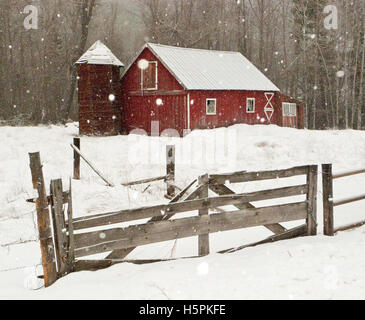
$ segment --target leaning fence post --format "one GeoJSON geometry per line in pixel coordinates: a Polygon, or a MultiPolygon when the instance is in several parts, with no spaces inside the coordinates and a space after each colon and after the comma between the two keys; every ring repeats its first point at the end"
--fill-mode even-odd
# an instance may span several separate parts
{"type": "MultiPolygon", "coordinates": [[[[74,166],[73,175],[75,180],[79,180],[80,178],[80,155],[74,150],[73,154],[74,160],[74,166]]],[[[73,140],[73,144],[80,150],[81,150],[80,145],[80,138],[75,137],[73,140]]]]}
{"type": "Polygon", "coordinates": [[[167,197],[172,198],[175,196],[175,188],[174,184],[175,180],[175,146],[173,145],[167,145],[166,148],[166,171],[167,179],[166,177],[167,191],[167,197]]]}
{"type": "Polygon", "coordinates": [[[47,197],[42,168],[39,152],[29,154],[30,160],[30,167],[32,176],[33,188],[38,191],[38,197],[36,201],[37,218],[41,252],[44,277],[45,287],[52,285],[57,279],[57,272],[56,268],[55,255],[50,222],[50,216],[47,197]]]}
{"type": "Polygon", "coordinates": [[[308,211],[307,222],[307,234],[310,235],[316,235],[317,233],[317,186],[318,170],[318,166],[316,165],[311,165],[313,166],[308,166],[307,178],[307,182],[309,190],[308,194],[307,195],[308,211]]]}
{"type": "Polygon", "coordinates": [[[56,255],[59,276],[63,276],[66,272],[67,253],[66,251],[68,242],[65,231],[65,220],[63,206],[63,191],[62,182],[61,178],[56,180],[52,180],[50,186],[51,209],[53,224],[53,229],[55,237],[56,255]]]}
{"type": "MultiPolygon", "coordinates": [[[[201,256],[208,255],[210,250],[209,241],[209,233],[205,234],[203,234],[198,236],[198,248],[199,248],[198,252],[199,256],[201,256]]],[[[203,185],[199,193],[199,198],[208,198],[209,182],[209,175],[205,175],[198,178],[199,185],[203,185]]],[[[199,210],[199,216],[204,216],[209,215],[209,210],[208,208],[204,208],[199,210]]]]}
{"type": "Polygon", "coordinates": [[[332,164],[322,164],[322,173],[323,195],[323,217],[324,221],[323,230],[324,235],[330,236],[334,236],[334,229],[333,206],[333,183],[332,168],[332,164]]]}

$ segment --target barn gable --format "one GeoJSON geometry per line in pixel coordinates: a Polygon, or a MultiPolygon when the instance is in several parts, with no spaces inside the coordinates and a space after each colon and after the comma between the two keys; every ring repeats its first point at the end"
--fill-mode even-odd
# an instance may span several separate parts
{"type": "Polygon", "coordinates": [[[131,92],[135,94],[141,94],[143,90],[143,95],[150,94],[157,94],[159,93],[164,94],[179,91],[184,91],[185,89],[183,85],[172,72],[168,69],[166,65],[146,44],[130,65],[126,69],[121,80],[124,92],[131,92]],[[151,68],[144,69],[143,62],[152,64],[157,63],[152,67],[158,75],[154,78],[157,82],[155,86],[151,85],[149,89],[143,89],[144,87],[142,82],[146,82],[146,77],[151,68]],[[143,65],[140,65],[141,61],[143,65]]]}
{"type": "Polygon", "coordinates": [[[248,90],[271,91],[281,91],[275,85],[246,58],[242,54],[238,52],[215,51],[209,50],[184,48],[148,43],[144,48],[149,48],[152,52],[170,72],[186,90],[248,90]]]}

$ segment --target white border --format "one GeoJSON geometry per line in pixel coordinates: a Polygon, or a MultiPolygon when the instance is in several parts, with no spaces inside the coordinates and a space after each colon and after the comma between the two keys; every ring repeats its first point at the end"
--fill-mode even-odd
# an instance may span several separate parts
{"type": "Polygon", "coordinates": [[[257,99],[248,97],[246,99],[246,113],[252,114],[250,113],[255,113],[256,108],[256,104],[255,100],[257,99]],[[253,111],[248,111],[248,106],[247,104],[248,100],[253,100],[254,104],[254,108],[253,111]]]}
{"type": "Polygon", "coordinates": [[[215,98],[206,98],[206,115],[216,115],[217,111],[217,99],[215,98]],[[215,112],[213,113],[208,113],[208,104],[207,106],[208,100],[214,100],[215,102],[215,112]]]}

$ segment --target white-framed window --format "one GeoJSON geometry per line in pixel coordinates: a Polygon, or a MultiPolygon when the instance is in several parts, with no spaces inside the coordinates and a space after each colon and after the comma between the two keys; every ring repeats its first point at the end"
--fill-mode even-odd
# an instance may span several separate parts
{"type": "Polygon", "coordinates": [[[156,61],[148,61],[148,67],[143,69],[141,69],[141,89],[144,90],[157,90],[158,88],[158,62],[156,61]]]}
{"type": "Polygon", "coordinates": [[[246,112],[249,113],[254,113],[255,111],[255,98],[247,98],[246,101],[246,112]]]}
{"type": "Polygon", "coordinates": [[[297,115],[297,105],[294,103],[283,102],[282,104],[282,108],[283,116],[290,117],[296,117],[297,115]]]}
{"type": "Polygon", "coordinates": [[[209,115],[216,115],[216,99],[214,98],[209,98],[207,99],[206,100],[206,114],[209,115]]]}

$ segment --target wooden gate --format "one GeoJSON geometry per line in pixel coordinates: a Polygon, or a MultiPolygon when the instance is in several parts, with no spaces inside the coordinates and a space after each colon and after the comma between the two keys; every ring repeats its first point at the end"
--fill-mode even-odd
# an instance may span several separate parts
{"type": "Polygon", "coordinates": [[[73,271],[103,268],[116,263],[127,262],[141,263],[163,261],[161,260],[125,260],[126,256],[138,246],[190,237],[198,237],[198,257],[210,254],[209,235],[213,233],[231,230],[262,226],[272,231],[274,235],[259,242],[225,250],[220,253],[232,252],[248,246],[306,235],[316,235],[317,166],[304,166],[283,170],[256,172],[238,172],[226,174],[217,174],[201,176],[186,187],[167,204],[124,210],[81,217],[73,219],[71,192],[64,193],[59,180],[53,181],[51,185],[52,194],[50,198],[55,234],[55,258],[50,254],[44,257],[44,268],[45,278],[54,280],[45,284],[50,285],[59,277],[73,271]],[[301,175],[306,177],[306,184],[290,186],[247,193],[236,194],[226,185],[245,182],[286,178],[301,175]],[[254,207],[251,202],[290,197],[304,195],[304,201],[264,207],[254,207]],[[280,223],[305,219],[304,225],[288,230],[280,223]],[[102,253],[109,254],[104,260],[80,260],[80,258],[102,253]],[[170,220],[176,213],[197,211],[198,215],[170,220]],[[57,260],[58,271],[56,276],[47,273],[54,272],[46,267],[57,260]],[[111,228],[112,224],[132,222],[130,226],[111,228]],[[69,203],[66,220],[62,205],[65,201],[69,203]],[[233,206],[236,210],[226,211],[220,207],[233,206]],[[218,196],[209,196],[209,190],[213,191],[218,196]],[[149,222],[135,222],[146,218],[149,222]]]}

